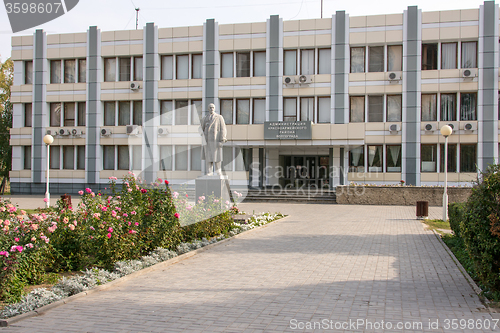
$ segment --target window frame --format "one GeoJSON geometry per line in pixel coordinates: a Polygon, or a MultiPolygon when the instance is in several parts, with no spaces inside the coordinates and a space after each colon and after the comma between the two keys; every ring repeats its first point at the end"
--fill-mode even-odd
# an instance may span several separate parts
{"type": "Polygon", "coordinates": [[[440,62],[438,58],[439,58],[439,43],[422,43],[421,48],[421,70],[437,70],[440,62]],[[429,50],[428,49],[430,45],[435,45],[436,49],[435,50],[435,54],[433,55],[433,59],[430,60],[432,63],[429,62],[429,59],[425,64],[424,61],[424,47],[427,48],[426,57],[426,59],[429,54],[429,50]]]}

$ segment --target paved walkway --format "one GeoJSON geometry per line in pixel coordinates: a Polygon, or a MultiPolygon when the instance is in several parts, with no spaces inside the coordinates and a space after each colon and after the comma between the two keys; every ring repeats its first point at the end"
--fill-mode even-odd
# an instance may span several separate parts
{"type": "MultiPolygon", "coordinates": [[[[493,325],[491,317],[453,261],[433,233],[424,230],[420,222],[414,219],[415,207],[278,204],[265,204],[241,204],[245,211],[280,211],[291,215],[286,219],[219,245],[176,264],[124,282],[104,291],[92,294],[48,311],[44,315],[27,319],[0,330],[0,332],[252,332],[300,331],[316,323],[316,331],[381,332],[448,332],[447,325],[456,324],[460,327],[460,319],[467,319],[468,332],[488,331],[478,328],[479,323],[493,325]]],[[[431,207],[430,214],[437,218],[441,212],[440,208],[431,207]]]]}

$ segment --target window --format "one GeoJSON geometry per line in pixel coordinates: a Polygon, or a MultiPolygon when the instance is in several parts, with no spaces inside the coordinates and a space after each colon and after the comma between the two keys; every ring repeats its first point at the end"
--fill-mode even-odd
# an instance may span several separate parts
{"type": "Polygon", "coordinates": [[[349,172],[364,172],[364,146],[360,146],[352,149],[349,152],[349,172]]]}
{"type": "Polygon", "coordinates": [[[202,54],[196,54],[192,55],[192,74],[191,78],[194,79],[201,79],[202,77],[202,61],[203,59],[202,54]]]}
{"type": "Polygon", "coordinates": [[[127,146],[117,146],[117,154],[118,170],[129,170],[129,161],[130,163],[129,154],[129,147],[127,146]]]}
{"type": "Polygon", "coordinates": [[[421,97],[422,100],[421,105],[421,120],[424,121],[436,121],[437,119],[437,94],[422,94],[421,97]]]}
{"type": "Polygon", "coordinates": [[[301,72],[300,70],[301,75],[311,75],[315,73],[314,68],[314,50],[308,49],[306,50],[301,50],[301,72]]]}
{"type": "Polygon", "coordinates": [[[383,96],[368,96],[368,121],[371,122],[383,122],[383,96]]]}
{"type": "Polygon", "coordinates": [[[115,102],[105,102],[104,105],[104,126],[115,126],[115,113],[116,111],[115,102]]]}
{"type": "Polygon", "coordinates": [[[60,146],[50,146],[50,157],[49,159],[50,169],[60,169],[60,146]]]}
{"type": "Polygon", "coordinates": [[[375,145],[377,146],[368,146],[368,172],[381,172],[383,171],[382,166],[383,168],[383,146],[379,145],[375,145]]]}
{"type": "Polygon", "coordinates": [[[351,96],[350,99],[350,122],[364,122],[365,116],[365,97],[363,96],[351,96]]]}
{"type": "Polygon", "coordinates": [[[477,94],[475,93],[461,93],[460,96],[461,96],[460,101],[460,120],[465,121],[473,120],[477,120],[477,114],[476,110],[477,104],[477,94]]]}
{"type": "Polygon", "coordinates": [[[75,153],[74,146],[63,146],[63,169],[70,170],[74,170],[74,161],[75,153]]]}
{"type": "Polygon", "coordinates": [[[163,80],[172,80],[173,78],[173,56],[169,55],[167,56],[162,56],[162,60],[161,67],[162,67],[161,78],[163,80]]]}
{"type": "Polygon", "coordinates": [[[456,121],[456,94],[454,93],[449,93],[445,94],[441,94],[441,107],[440,116],[441,116],[440,120],[443,121],[456,121]]]}
{"type": "Polygon", "coordinates": [[[221,56],[221,76],[222,78],[226,78],[233,77],[233,53],[223,53],[221,56]]]}
{"type": "MultiPolygon", "coordinates": [[[[456,172],[457,170],[457,145],[455,144],[448,144],[448,155],[447,166],[448,172],[456,172]]],[[[443,143],[440,146],[440,172],[444,172],[444,152],[445,148],[443,143]]]]}
{"type": "Polygon", "coordinates": [[[223,156],[222,169],[227,172],[232,172],[233,170],[233,147],[228,146],[224,146],[223,149],[223,156]]]}
{"type": "Polygon", "coordinates": [[[387,121],[390,122],[400,122],[402,119],[402,95],[388,95],[387,98],[387,121]]]}
{"type": "Polygon", "coordinates": [[[402,71],[403,49],[402,45],[389,45],[387,49],[388,50],[387,67],[387,71],[391,72],[394,71],[402,71]]]}
{"type": "MultiPolygon", "coordinates": [[[[124,126],[133,124],[134,125],[142,125],[142,100],[136,101],[123,101],[115,102],[113,101],[104,103],[104,126],[124,126]]],[[[81,113],[84,113],[85,104],[82,107],[81,113]]]]}
{"type": "Polygon", "coordinates": [[[106,170],[114,170],[115,160],[115,146],[103,146],[103,169],[106,170]]]}
{"type": "Polygon", "coordinates": [[[33,61],[25,61],[24,64],[24,84],[32,84],[33,80],[33,61]]]}
{"type": "Polygon", "coordinates": [[[438,62],[437,63],[438,53],[438,44],[422,44],[422,70],[436,70],[438,62]]]}
{"type": "Polygon", "coordinates": [[[235,147],[235,153],[234,157],[235,171],[248,171],[249,169],[249,164],[250,158],[249,156],[250,150],[246,148],[243,148],[235,147]]]}
{"type": "Polygon", "coordinates": [[[250,52],[237,52],[236,55],[236,77],[250,77],[250,52]]]}
{"type": "Polygon", "coordinates": [[[233,124],[233,100],[231,99],[220,100],[220,113],[223,117],[226,124],[233,124]]]}
{"type": "Polygon", "coordinates": [[[284,98],[284,112],[283,121],[296,121],[297,119],[297,103],[296,98],[284,98]]]}
{"type": "Polygon", "coordinates": [[[239,124],[249,124],[250,120],[250,100],[248,99],[237,99],[236,102],[236,123],[239,124]]]}
{"type": "Polygon", "coordinates": [[[86,59],[79,59],[78,62],[78,82],[83,83],[87,82],[86,81],[86,59]]]}
{"type": "Polygon", "coordinates": [[[161,103],[160,116],[160,124],[163,125],[172,125],[173,123],[173,101],[162,101],[161,103]]]}
{"type": "Polygon", "coordinates": [[[140,145],[133,145],[132,147],[131,145],[132,151],[132,170],[142,170],[142,146],[140,145]]]}
{"type": "Polygon", "coordinates": [[[77,126],[86,126],[86,102],[79,102],[78,105],[78,122],[77,126]]]}
{"type": "Polygon", "coordinates": [[[143,57],[134,57],[134,81],[143,81],[143,57]]]}
{"type": "Polygon", "coordinates": [[[477,158],[476,151],[477,153],[477,148],[476,144],[461,144],[460,147],[460,172],[474,172],[474,173],[478,170],[476,169],[477,163],[477,158]]]}
{"type": "Polygon", "coordinates": [[[386,148],[386,164],[387,172],[401,172],[401,145],[387,145],[386,148]]]}
{"type": "Polygon", "coordinates": [[[191,111],[191,124],[194,125],[198,125],[201,123],[202,117],[202,100],[192,100],[190,105],[191,111]]]}
{"type": "Polygon", "coordinates": [[[130,102],[126,101],[121,101],[119,102],[118,115],[118,126],[123,126],[130,125],[130,102]]]}
{"type": "Polygon", "coordinates": [[[77,146],[77,169],[80,170],[85,170],[85,146],[77,146]]]}
{"type": "Polygon", "coordinates": [[[318,123],[330,123],[331,121],[331,98],[329,97],[318,97],[318,123]]]}
{"type": "Polygon", "coordinates": [[[201,146],[191,146],[190,148],[191,162],[191,166],[190,170],[197,171],[201,171],[201,146]]]}
{"type": "Polygon", "coordinates": [[[254,52],[253,57],[254,55],[253,64],[253,76],[256,77],[262,76],[266,76],[266,52],[264,51],[257,51],[259,52],[254,52]]]}
{"type": "Polygon", "coordinates": [[[437,149],[436,145],[421,145],[421,172],[436,172],[437,149]]]}
{"type": "Polygon", "coordinates": [[[50,83],[53,84],[57,84],[61,83],[61,60],[52,60],[50,63],[50,83]]]}
{"type": "Polygon", "coordinates": [[[159,169],[163,171],[170,170],[172,170],[172,146],[161,145],[160,147],[159,145],[160,153],[160,159],[159,163],[160,163],[159,169]]]}
{"type": "Polygon", "coordinates": [[[26,170],[31,170],[31,146],[24,146],[23,149],[24,150],[23,155],[23,169],[26,170]]]}
{"type": "Polygon", "coordinates": [[[382,46],[373,46],[369,47],[368,71],[371,72],[383,72],[384,70],[384,47],[382,46]]]}
{"type": "Polygon", "coordinates": [[[32,127],[32,104],[30,103],[24,103],[24,127],[32,127]]]}
{"type": "Polygon", "coordinates": [[[188,125],[188,117],[189,113],[188,106],[188,100],[176,100],[175,103],[175,125],[188,125]]]}
{"type": "Polygon", "coordinates": [[[75,83],[76,75],[76,60],[71,59],[73,60],[64,60],[64,83],[75,83]]]}
{"type": "Polygon", "coordinates": [[[462,46],[461,65],[462,68],[477,68],[477,42],[462,42],[461,45],[462,46]]]}
{"type": "Polygon", "coordinates": [[[64,108],[64,126],[75,126],[75,103],[65,103],[63,104],[64,108]]]}
{"type": "Polygon", "coordinates": [[[457,43],[442,43],[441,46],[441,69],[453,69],[457,68],[457,43]]]}
{"type": "Polygon", "coordinates": [[[264,99],[254,99],[253,102],[253,124],[263,124],[265,121],[265,116],[266,100],[264,99]]]}
{"type": "Polygon", "coordinates": [[[104,60],[104,81],[107,82],[111,82],[116,81],[116,58],[107,58],[105,59],[104,60]]]}
{"type": "Polygon", "coordinates": [[[303,121],[314,121],[314,98],[312,97],[302,97],[300,100],[300,120],[303,121]]]}
{"type": "Polygon", "coordinates": [[[175,170],[188,170],[188,146],[184,145],[176,145],[175,148],[175,170]]]}
{"type": "Polygon", "coordinates": [[[318,52],[318,74],[331,74],[331,49],[329,48],[327,49],[319,49],[318,52]]]}
{"type": "Polygon", "coordinates": [[[119,58],[119,81],[130,81],[131,79],[131,58],[127,57],[128,58],[119,58]]]}
{"type": "Polygon", "coordinates": [[[176,58],[176,79],[188,79],[189,77],[189,55],[177,55],[176,58]]]}
{"type": "Polygon", "coordinates": [[[59,127],[61,124],[61,103],[50,103],[50,126],[53,127],[59,127]]]}
{"type": "Polygon", "coordinates": [[[296,62],[297,54],[296,50],[287,50],[285,51],[284,52],[284,74],[285,76],[292,75],[296,75],[297,73],[297,67],[296,62]]]}
{"type": "Polygon", "coordinates": [[[351,73],[361,73],[365,72],[365,47],[351,47],[351,55],[350,59],[351,67],[351,73]]]}
{"type": "Polygon", "coordinates": [[[134,101],[133,104],[133,115],[132,124],[135,125],[142,125],[142,101],[134,101]]]}

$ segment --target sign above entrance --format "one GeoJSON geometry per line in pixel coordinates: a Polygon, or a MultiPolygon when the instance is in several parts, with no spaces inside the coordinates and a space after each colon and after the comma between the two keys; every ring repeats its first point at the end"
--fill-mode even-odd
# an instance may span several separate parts
{"type": "Polygon", "coordinates": [[[310,140],[312,137],[312,121],[294,121],[292,122],[265,122],[264,131],[264,140],[310,140]]]}

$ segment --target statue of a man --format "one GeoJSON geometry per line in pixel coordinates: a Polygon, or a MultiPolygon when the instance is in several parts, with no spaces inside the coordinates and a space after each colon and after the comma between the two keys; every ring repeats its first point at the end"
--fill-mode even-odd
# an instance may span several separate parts
{"type": "Polygon", "coordinates": [[[215,106],[212,102],[209,106],[209,114],[203,118],[201,126],[205,140],[203,147],[202,158],[205,158],[207,175],[213,175],[214,165],[216,174],[221,175],[221,164],[223,157],[222,145],[227,141],[226,136],[226,125],[223,117],[215,112],[215,106]]]}

